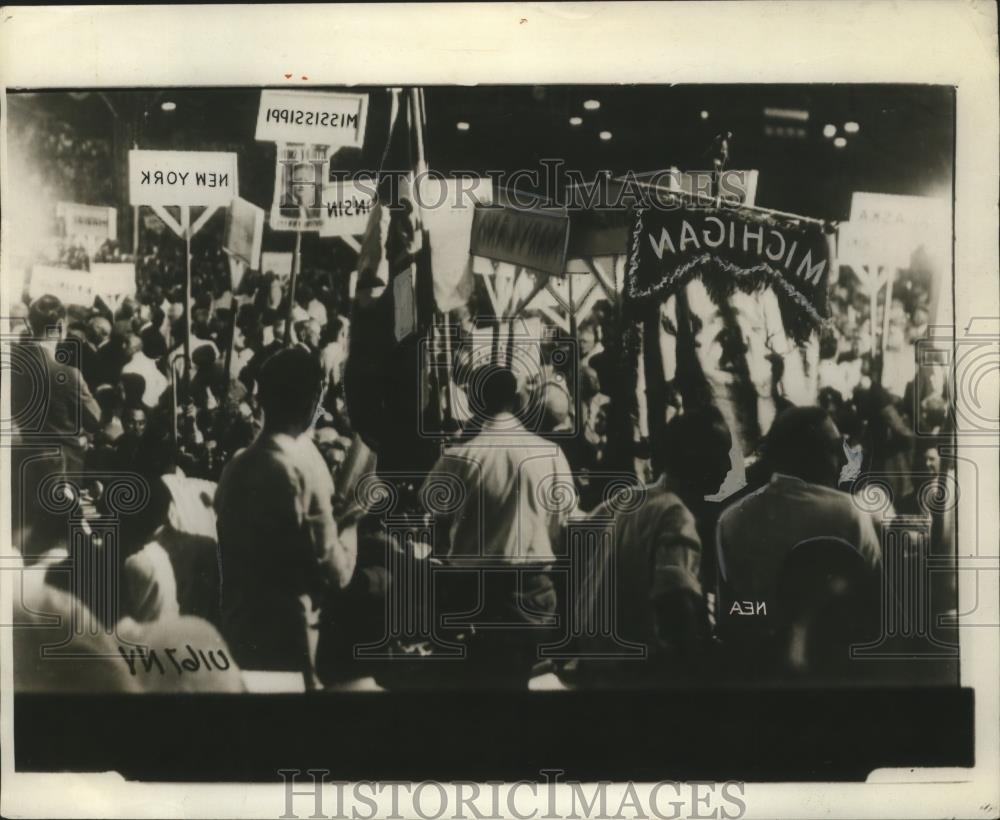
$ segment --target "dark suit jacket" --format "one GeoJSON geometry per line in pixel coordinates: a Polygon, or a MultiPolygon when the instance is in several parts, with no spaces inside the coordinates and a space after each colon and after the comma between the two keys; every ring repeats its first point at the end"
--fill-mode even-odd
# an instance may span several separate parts
{"type": "Polygon", "coordinates": [[[78,451],[82,449],[79,437],[86,432],[95,432],[100,429],[101,411],[79,370],[52,354],[49,350],[34,342],[21,342],[12,358],[11,384],[12,422],[24,443],[36,442],[56,445],[78,451]]]}
{"type": "MultiPolygon", "coordinates": [[[[48,532],[59,525],[60,516],[42,496],[41,485],[49,476],[80,472],[84,465],[84,445],[79,438],[86,431],[96,431],[100,426],[100,408],[92,396],[79,370],[66,363],[71,358],[61,349],[56,355],[34,342],[20,342],[12,346],[10,367],[12,423],[16,446],[12,450],[12,507],[14,527],[19,533],[25,525],[48,532]]],[[[18,547],[26,556],[36,548],[22,540],[18,547]]],[[[40,537],[39,550],[47,548],[48,540],[40,537]]]]}

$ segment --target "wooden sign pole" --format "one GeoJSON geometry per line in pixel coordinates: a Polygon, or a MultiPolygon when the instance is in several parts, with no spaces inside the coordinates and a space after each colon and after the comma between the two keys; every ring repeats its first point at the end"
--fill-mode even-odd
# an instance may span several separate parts
{"type": "Polygon", "coordinates": [[[175,363],[168,358],[167,366],[170,374],[171,414],[171,433],[174,450],[177,451],[179,444],[177,413],[178,409],[178,400],[176,386],[176,380],[175,363]]]}
{"type": "Polygon", "coordinates": [[[184,377],[187,403],[191,402],[191,371],[192,299],[191,236],[190,206],[184,205],[179,207],[181,212],[181,225],[185,241],[186,251],[185,258],[186,262],[185,273],[184,314],[186,318],[185,325],[185,333],[183,341],[185,366],[184,377]]]}
{"type": "Polygon", "coordinates": [[[235,334],[237,327],[237,320],[238,306],[235,294],[237,281],[242,281],[243,273],[241,269],[245,263],[240,259],[227,253],[231,274],[231,290],[232,294],[229,342],[225,351],[223,381],[223,401],[225,401],[229,391],[232,364],[235,342],[235,334]]]}
{"type": "Polygon", "coordinates": [[[453,361],[451,341],[451,332],[448,313],[442,313],[443,319],[444,350],[446,381],[445,406],[445,417],[446,421],[452,421],[454,417],[453,410],[454,401],[453,396],[453,383],[452,379],[453,361]]]}
{"type": "Polygon", "coordinates": [[[573,273],[566,272],[567,279],[569,312],[569,329],[570,337],[575,340],[577,337],[577,319],[576,314],[577,310],[577,306],[574,299],[573,273]]]}
{"type": "MultiPolygon", "coordinates": [[[[284,342],[284,346],[287,347],[291,344],[293,316],[297,281],[300,265],[302,230],[297,230],[296,235],[290,276],[288,298],[288,304],[286,314],[286,322],[284,342]]],[[[303,221],[305,216],[303,213],[303,221]]]]}

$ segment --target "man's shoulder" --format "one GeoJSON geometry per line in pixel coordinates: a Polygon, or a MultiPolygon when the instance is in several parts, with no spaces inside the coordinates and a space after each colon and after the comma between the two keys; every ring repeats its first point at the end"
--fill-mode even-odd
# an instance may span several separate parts
{"type": "Polygon", "coordinates": [[[246,476],[265,476],[277,471],[287,472],[291,459],[288,453],[277,444],[273,437],[260,435],[251,444],[239,451],[231,458],[224,471],[223,478],[237,474],[242,474],[246,476]]]}
{"type": "Polygon", "coordinates": [[[621,522],[628,520],[647,520],[653,518],[663,519],[667,517],[680,522],[695,519],[688,507],[676,492],[658,482],[650,484],[637,484],[621,487],[590,514],[596,518],[612,517],[621,522]]]}
{"type": "Polygon", "coordinates": [[[650,517],[655,517],[665,523],[669,523],[675,526],[682,526],[695,521],[694,516],[681,497],[674,491],[668,487],[655,484],[645,489],[647,493],[645,500],[638,512],[650,517]]]}
{"type": "Polygon", "coordinates": [[[851,514],[856,514],[860,512],[852,495],[837,488],[805,482],[805,493],[811,497],[816,503],[851,514]]]}
{"type": "Polygon", "coordinates": [[[308,467],[295,458],[273,446],[273,441],[258,439],[235,455],[224,468],[216,492],[216,506],[228,508],[239,516],[244,516],[250,504],[259,513],[285,504],[290,497],[299,497],[310,483],[308,467]]]}
{"type": "Polygon", "coordinates": [[[725,525],[743,513],[753,510],[762,504],[786,504],[788,514],[811,510],[814,514],[843,520],[850,519],[861,522],[865,516],[857,505],[852,495],[839,489],[797,479],[779,477],[741,499],[725,510],[720,518],[720,525],[725,525]]]}
{"type": "Polygon", "coordinates": [[[764,502],[770,488],[771,484],[765,484],[755,489],[746,493],[731,503],[724,509],[720,515],[719,520],[720,525],[729,521],[739,516],[740,514],[752,509],[764,502]]]}

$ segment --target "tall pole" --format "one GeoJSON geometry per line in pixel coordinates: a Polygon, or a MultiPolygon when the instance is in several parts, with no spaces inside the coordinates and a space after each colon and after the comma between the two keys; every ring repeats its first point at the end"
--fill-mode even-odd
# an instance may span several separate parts
{"type": "MultiPolygon", "coordinates": [[[[292,334],[292,324],[295,301],[295,296],[297,280],[300,264],[302,230],[297,230],[296,234],[289,285],[288,303],[286,315],[286,322],[284,344],[286,347],[290,345],[292,334]]],[[[303,213],[302,220],[305,218],[303,213]]]]}
{"type": "Polygon", "coordinates": [[[190,206],[184,205],[181,209],[181,218],[186,247],[185,262],[185,294],[184,313],[185,317],[184,354],[185,365],[184,376],[186,395],[186,399],[189,403],[191,399],[191,369],[192,363],[191,354],[192,316],[192,287],[191,232],[190,206]]]}
{"type": "Polygon", "coordinates": [[[446,388],[445,397],[446,401],[445,408],[445,416],[447,421],[451,421],[453,417],[452,374],[453,363],[451,341],[451,333],[448,313],[444,312],[443,317],[444,352],[445,360],[446,388]]]}
{"type": "Polygon", "coordinates": [[[646,307],[642,336],[643,374],[645,378],[646,399],[648,410],[648,435],[654,464],[657,470],[662,469],[662,464],[658,464],[659,442],[665,418],[666,398],[664,371],[660,341],[661,323],[659,302],[646,307]]]}
{"type": "Polygon", "coordinates": [[[576,306],[574,300],[573,273],[567,272],[568,297],[569,311],[569,325],[571,338],[576,339],[577,333],[576,306]]]}
{"type": "Polygon", "coordinates": [[[168,354],[167,361],[167,365],[170,375],[171,413],[171,432],[174,449],[176,451],[179,445],[178,436],[178,421],[177,416],[178,408],[178,404],[175,361],[171,359],[168,354]]]}
{"type": "Polygon", "coordinates": [[[878,371],[878,339],[877,334],[878,312],[877,308],[879,289],[878,281],[879,277],[879,267],[876,265],[866,266],[861,267],[866,275],[865,283],[869,297],[869,330],[870,354],[876,382],[880,384],[880,377],[878,371]]]}
{"type": "Polygon", "coordinates": [[[237,312],[238,308],[235,295],[236,288],[235,283],[237,279],[236,269],[244,264],[241,260],[227,253],[230,270],[230,285],[233,296],[230,312],[230,328],[229,341],[225,352],[223,382],[223,402],[229,393],[229,386],[232,379],[231,373],[233,353],[234,353],[237,312]]]}
{"type": "Polygon", "coordinates": [[[888,335],[890,323],[892,296],[895,274],[895,269],[891,264],[886,268],[885,287],[884,310],[882,318],[882,325],[879,358],[879,362],[877,370],[878,376],[878,384],[884,385],[884,369],[888,335]]]}

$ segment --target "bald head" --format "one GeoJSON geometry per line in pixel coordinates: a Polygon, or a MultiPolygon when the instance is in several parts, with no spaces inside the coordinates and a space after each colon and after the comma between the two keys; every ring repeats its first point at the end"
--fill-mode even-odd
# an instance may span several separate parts
{"type": "Polygon", "coordinates": [[[112,326],[109,320],[102,316],[96,316],[90,319],[90,326],[95,340],[98,345],[108,340],[112,331],[112,326]]]}
{"type": "Polygon", "coordinates": [[[545,429],[553,430],[564,424],[568,420],[570,409],[570,399],[565,389],[557,384],[549,383],[544,386],[542,398],[545,418],[544,419],[545,429]]]}

